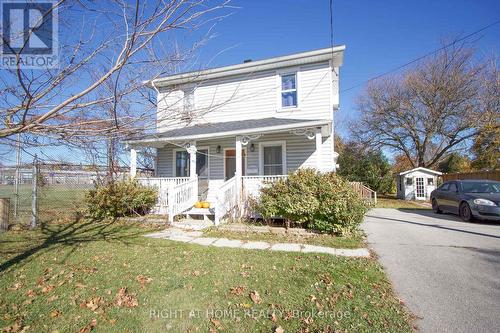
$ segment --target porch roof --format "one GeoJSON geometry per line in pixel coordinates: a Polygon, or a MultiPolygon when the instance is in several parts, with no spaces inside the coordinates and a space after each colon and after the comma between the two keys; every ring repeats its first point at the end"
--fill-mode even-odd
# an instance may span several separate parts
{"type": "Polygon", "coordinates": [[[332,120],[309,120],[299,119],[279,118],[269,117],[271,118],[254,119],[250,119],[226,122],[197,124],[192,126],[170,130],[163,132],[147,135],[138,139],[126,140],[130,144],[144,144],[157,142],[180,141],[185,141],[203,139],[211,139],[231,136],[261,133],[279,132],[296,129],[320,127],[331,125],[332,120]]]}

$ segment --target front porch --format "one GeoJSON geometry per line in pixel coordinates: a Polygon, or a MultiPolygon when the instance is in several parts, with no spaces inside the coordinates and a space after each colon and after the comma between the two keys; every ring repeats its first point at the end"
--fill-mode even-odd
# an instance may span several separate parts
{"type": "Polygon", "coordinates": [[[157,154],[154,178],[137,178],[141,183],[158,188],[159,200],[155,213],[168,215],[170,222],[178,215],[202,215],[213,220],[216,225],[226,217],[239,215],[248,198],[258,196],[260,187],[285,177],[289,173],[303,167],[311,167],[321,171],[335,171],[336,155],[333,151],[331,120],[306,120],[267,118],[262,119],[198,125],[164,132],[153,136],[129,142],[131,149],[131,176],[135,178],[137,151],[144,147],[156,147],[157,154]],[[192,208],[196,201],[206,201],[210,203],[210,209],[192,208]]]}
{"type": "Polygon", "coordinates": [[[258,198],[260,188],[267,186],[280,179],[286,178],[286,175],[278,175],[274,176],[241,176],[240,194],[238,195],[237,177],[234,177],[222,183],[219,187],[210,189],[210,192],[216,194],[207,200],[210,204],[210,208],[193,208],[194,204],[201,199],[198,193],[198,178],[174,177],[157,177],[145,178],[147,177],[135,178],[143,185],[154,187],[158,190],[159,196],[158,202],[153,211],[154,214],[167,215],[169,222],[173,222],[174,216],[203,216],[205,220],[210,219],[217,226],[224,218],[232,216],[235,217],[239,215],[244,211],[245,203],[250,197],[258,198]]]}

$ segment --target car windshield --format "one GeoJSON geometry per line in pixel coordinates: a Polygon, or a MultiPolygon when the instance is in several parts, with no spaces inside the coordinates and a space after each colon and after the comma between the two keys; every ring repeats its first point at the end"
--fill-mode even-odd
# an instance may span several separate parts
{"type": "Polygon", "coordinates": [[[500,185],[499,183],[487,182],[465,182],[463,183],[462,184],[462,188],[464,192],[469,193],[500,193],[500,185]]]}

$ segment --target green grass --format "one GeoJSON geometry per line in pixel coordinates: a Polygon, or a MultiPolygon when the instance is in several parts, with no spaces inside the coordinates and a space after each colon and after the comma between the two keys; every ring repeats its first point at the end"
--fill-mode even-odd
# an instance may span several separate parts
{"type": "Polygon", "coordinates": [[[407,209],[431,209],[431,207],[425,204],[429,202],[421,202],[409,200],[405,200],[397,199],[395,196],[388,195],[384,196],[377,197],[377,203],[376,208],[384,208],[407,209]]]}
{"type": "Polygon", "coordinates": [[[48,225],[37,231],[8,232],[0,236],[0,328],[15,325],[26,328],[28,332],[76,332],[85,327],[101,332],[207,331],[211,329],[228,332],[271,332],[279,325],[289,332],[307,329],[311,331],[327,330],[359,332],[378,331],[406,332],[412,330],[411,317],[392,293],[391,286],[379,264],[374,259],[351,259],[326,255],[268,252],[208,247],[142,237],[143,233],[150,230],[136,225],[85,221],[71,224],[48,225]],[[254,302],[249,295],[255,291],[261,296],[254,302]],[[126,297],[118,295],[120,288],[127,288],[126,297]],[[116,299],[124,301],[133,307],[120,306],[116,299]],[[329,316],[317,315],[321,309],[329,316]]]}
{"type": "Polygon", "coordinates": [[[307,236],[290,234],[277,234],[269,232],[261,233],[248,231],[242,232],[225,230],[221,228],[212,228],[205,231],[204,235],[208,237],[213,237],[233,239],[238,239],[248,241],[265,241],[271,243],[300,243],[337,248],[356,248],[363,247],[363,237],[361,233],[348,237],[343,237],[321,234],[312,234],[307,236]]]}

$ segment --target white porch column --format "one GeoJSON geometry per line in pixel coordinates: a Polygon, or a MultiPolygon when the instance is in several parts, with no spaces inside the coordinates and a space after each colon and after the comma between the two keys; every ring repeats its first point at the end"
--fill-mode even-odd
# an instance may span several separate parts
{"type": "Polygon", "coordinates": [[[316,167],[318,171],[321,171],[322,169],[322,139],[321,128],[317,128],[315,132],[316,148],[316,167]]]}
{"type": "Polygon", "coordinates": [[[135,178],[137,173],[137,153],[136,149],[132,148],[130,150],[130,176],[131,178],[135,178]]]}
{"type": "Polygon", "coordinates": [[[194,178],[197,176],[196,171],[196,153],[197,151],[196,146],[196,142],[191,142],[189,147],[187,150],[190,156],[190,169],[189,176],[190,178],[194,178]]]}
{"type": "Polygon", "coordinates": [[[241,196],[242,174],[242,146],[241,137],[237,135],[236,140],[235,148],[236,166],[235,174],[236,180],[235,178],[236,183],[237,197],[238,203],[239,201],[241,196]]]}

